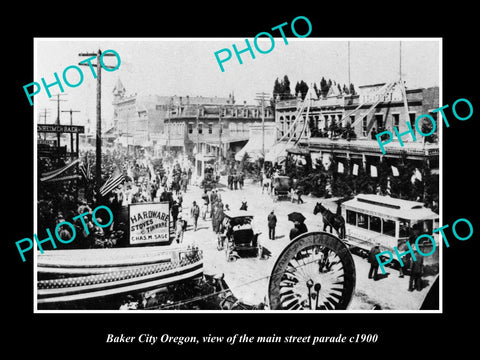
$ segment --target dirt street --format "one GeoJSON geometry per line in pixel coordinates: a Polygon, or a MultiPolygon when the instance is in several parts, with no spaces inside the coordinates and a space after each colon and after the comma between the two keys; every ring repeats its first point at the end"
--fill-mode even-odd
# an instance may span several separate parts
{"type": "MultiPolygon", "coordinates": [[[[268,284],[271,271],[280,253],[289,242],[289,232],[293,225],[287,218],[288,213],[295,211],[301,212],[306,218],[305,223],[310,231],[323,231],[323,226],[321,214],[314,215],[313,210],[316,202],[320,202],[332,211],[336,212],[336,204],[332,203],[331,199],[326,200],[303,195],[304,203],[297,204],[285,199],[274,202],[266,192],[262,194],[259,184],[253,184],[247,180],[243,190],[229,190],[225,185],[227,180],[222,177],[218,192],[222,198],[223,203],[229,205],[230,209],[238,211],[243,200],[248,202],[248,211],[254,214],[253,228],[258,232],[262,232],[259,238],[262,245],[273,254],[266,261],[255,258],[241,258],[233,262],[227,262],[225,251],[217,251],[217,236],[213,233],[211,219],[199,220],[198,228],[196,232],[191,228],[190,208],[193,200],[202,205],[201,197],[203,190],[196,186],[189,186],[187,193],[183,195],[183,212],[188,222],[189,226],[184,236],[184,244],[195,244],[204,251],[204,271],[208,274],[224,273],[226,282],[237,297],[248,303],[257,304],[268,299],[268,284]],[[267,216],[273,208],[278,220],[275,240],[268,240],[267,216]]],[[[408,285],[409,277],[400,278],[397,270],[389,268],[386,277],[376,281],[368,278],[369,263],[366,258],[353,254],[356,270],[356,288],[348,310],[370,310],[375,305],[380,305],[383,310],[417,310],[421,305],[428,291],[435,280],[434,276],[424,277],[426,286],[420,291],[408,292],[408,285]]]]}

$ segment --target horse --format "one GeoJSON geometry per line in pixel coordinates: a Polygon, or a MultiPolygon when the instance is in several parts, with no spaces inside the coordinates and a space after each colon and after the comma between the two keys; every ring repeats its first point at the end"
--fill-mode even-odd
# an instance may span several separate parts
{"type": "Polygon", "coordinates": [[[266,187],[267,193],[268,194],[270,195],[272,186],[272,178],[267,177],[264,175],[263,174],[262,185],[262,192],[263,194],[266,187]]]}
{"type": "Polygon", "coordinates": [[[334,228],[341,239],[345,238],[345,219],[339,214],[335,214],[328,209],[323,206],[322,204],[317,202],[313,212],[314,215],[321,213],[323,217],[323,221],[324,225],[323,230],[324,232],[329,225],[330,229],[330,233],[332,233],[332,228],[334,228]]]}

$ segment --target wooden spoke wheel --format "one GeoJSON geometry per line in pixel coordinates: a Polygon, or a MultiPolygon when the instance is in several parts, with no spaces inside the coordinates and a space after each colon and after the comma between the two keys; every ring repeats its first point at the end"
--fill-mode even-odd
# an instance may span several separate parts
{"type": "Polygon", "coordinates": [[[344,310],[348,307],[355,289],[356,275],[354,262],[351,254],[346,245],[338,238],[331,234],[323,232],[309,232],[296,237],[282,252],[276,262],[271,275],[269,285],[269,294],[270,308],[274,310],[344,310]]]}

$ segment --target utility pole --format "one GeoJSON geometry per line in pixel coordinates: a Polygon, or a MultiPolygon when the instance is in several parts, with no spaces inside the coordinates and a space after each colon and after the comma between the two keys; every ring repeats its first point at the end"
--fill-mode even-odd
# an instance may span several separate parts
{"type": "Polygon", "coordinates": [[[168,108],[168,131],[167,136],[168,136],[167,140],[167,144],[168,154],[170,154],[171,150],[171,144],[170,146],[171,136],[171,120],[172,112],[173,100],[174,99],[170,98],[168,108]]]}
{"type": "MultiPolygon", "coordinates": [[[[72,127],[73,123],[73,113],[76,112],[81,112],[78,110],[74,110],[70,109],[70,110],[61,111],[63,112],[70,113],[70,124],[72,127]]],[[[73,150],[73,133],[70,133],[70,140],[71,147],[70,147],[71,153],[75,152],[73,150]]],[[[78,135],[77,136],[78,138],[78,135]]]]}
{"type": "Polygon", "coordinates": [[[350,90],[351,83],[350,64],[350,41],[348,41],[348,89],[350,90]]]}
{"type": "MultiPolygon", "coordinates": [[[[91,57],[96,56],[96,64],[92,64],[92,66],[95,66],[97,70],[96,72],[97,76],[96,113],[96,182],[95,186],[98,194],[100,188],[101,176],[101,122],[101,72],[102,68],[100,58],[102,55],[102,51],[100,49],[95,53],[80,53],[79,56],[86,56],[91,57]]],[[[103,56],[115,56],[115,54],[111,53],[105,53],[103,56]]],[[[78,65],[83,66],[90,66],[89,64],[80,62],[78,65]]],[[[116,68],[104,65],[105,68],[115,69],[116,68]]]]}
{"type": "MultiPolygon", "coordinates": [[[[57,118],[55,123],[56,125],[60,125],[60,102],[64,101],[68,101],[66,100],[60,99],[60,96],[67,95],[66,93],[60,93],[55,95],[53,95],[57,97],[57,99],[52,99],[49,101],[56,101],[57,103],[57,118]]],[[[57,146],[59,149],[60,145],[60,132],[58,132],[57,135],[57,146]]]]}
{"type": "Polygon", "coordinates": [[[399,45],[399,77],[400,83],[402,80],[402,43],[400,40],[399,45]]]}
{"type": "Polygon", "coordinates": [[[264,104],[266,97],[268,94],[264,92],[260,93],[255,94],[258,96],[254,99],[261,101],[262,111],[262,153],[264,160],[265,158],[265,108],[264,104]]]}
{"type": "Polygon", "coordinates": [[[222,134],[223,130],[222,125],[222,109],[220,105],[219,107],[219,159],[221,163],[222,161],[222,152],[223,154],[222,147],[222,134]]]}
{"type": "MultiPolygon", "coordinates": [[[[44,122],[42,123],[46,124],[47,116],[49,116],[50,109],[44,108],[39,111],[43,111],[43,115],[42,113],[39,113],[39,118],[42,118],[43,116],[44,122]]],[[[44,140],[46,140],[46,132],[44,132],[44,140]]]]}

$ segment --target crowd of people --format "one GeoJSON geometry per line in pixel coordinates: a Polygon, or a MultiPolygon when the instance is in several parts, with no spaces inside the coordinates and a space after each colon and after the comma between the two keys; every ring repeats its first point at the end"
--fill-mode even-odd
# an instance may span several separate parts
{"type": "MultiPolygon", "coordinates": [[[[60,222],[69,221],[75,226],[76,240],[68,245],[56,242],[57,248],[65,246],[69,248],[95,248],[119,246],[127,244],[128,204],[157,201],[169,203],[172,218],[173,229],[177,231],[177,225],[182,209],[183,195],[191,181],[192,173],[191,166],[184,163],[182,167],[178,161],[169,163],[153,162],[148,156],[136,154],[130,154],[113,150],[102,154],[101,176],[104,182],[119,169],[124,175],[124,180],[119,186],[103,196],[95,188],[93,175],[79,180],[47,182],[38,181],[38,238],[42,239],[48,236],[47,229],[53,230],[60,222]],[[100,214],[93,222],[92,215],[92,210],[99,205],[105,205],[112,211],[115,221],[108,227],[102,228],[94,223],[100,224],[109,219],[103,219],[108,214],[100,214]],[[84,228],[81,218],[71,220],[81,214],[87,214],[82,218],[86,224],[84,228]]],[[[43,174],[65,166],[65,161],[61,159],[42,158],[38,159],[38,173],[43,174]]],[[[60,227],[58,233],[64,239],[71,239],[73,231],[68,225],[60,227]]],[[[85,163],[94,163],[94,153],[90,152],[80,153],[80,158],[85,163]]],[[[44,249],[52,248],[51,243],[45,243],[44,249]]]]}
{"type": "MultiPolygon", "coordinates": [[[[210,190],[204,189],[201,198],[197,199],[189,206],[184,204],[184,195],[192,184],[192,165],[186,161],[175,159],[161,161],[155,160],[144,154],[128,154],[124,152],[110,151],[102,155],[102,178],[105,182],[119,168],[125,175],[125,180],[116,188],[104,196],[100,196],[96,190],[92,180],[84,179],[76,181],[54,182],[39,182],[38,191],[38,226],[37,233],[40,240],[48,236],[46,229],[54,229],[59,222],[69,221],[74,225],[76,232],[76,240],[68,245],[57,242],[57,247],[82,248],[102,248],[128,245],[128,204],[148,202],[168,202],[171,216],[171,226],[174,241],[179,244],[183,242],[185,230],[191,229],[196,232],[199,228],[199,219],[211,222],[211,229],[218,239],[224,239],[232,229],[224,212],[231,210],[229,205],[224,203],[221,192],[214,188],[210,190]],[[107,205],[113,213],[114,222],[108,227],[97,226],[106,221],[99,212],[98,218],[92,219],[92,210],[99,205],[107,205]],[[81,214],[86,214],[81,218],[71,220],[81,214]]],[[[410,261],[406,267],[410,270],[409,290],[421,290],[423,265],[420,261],[410,261]]],[[[241,170],[227,172],[227,185],[230,190],[242,189],[244,185],[244,176],[241,170]]],[[[41,158],[38,162],[38,174],[46,173],[66,165],[60,160],[41,158]]],[[[270,240],[276,240],[277,217],[273,210],[265,218],[270,240]]],[[[379,265],[375,255],[379,252],[378,247],[373,249],[369,256],[370,268],[368,278],[379,279],[378,270],[379,265]]],[[[300,221],[295,221],[288,236],[290,240],[308,231],[306,224],[300,221]]],[[[63,239],[71,239],[73,230],[67,226],[60,227],[59,236],[63,239]]],[[[94,153],[87,152],[80,155],[84,162],[94,163],[94,153]]],[[[298,202],[303,202],[300,194],[295,193],[298,202]]],[[[242,201],[242,209],[247,209],[247,201],[242,201]]],[[[270,179],[275,173],[273,168],[269,174],[270,179]]],[[[46,250],[49,243],[43,243],[46,250]]],[[[403,270],[398,275],[403,277],[403,270]]]]}

